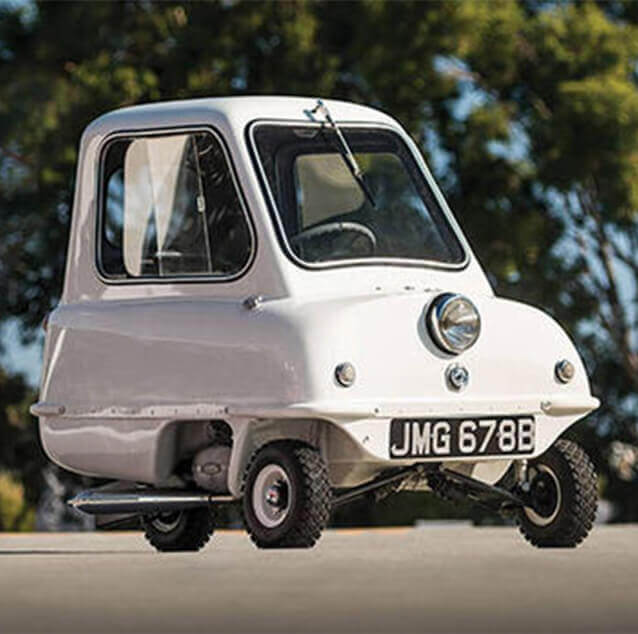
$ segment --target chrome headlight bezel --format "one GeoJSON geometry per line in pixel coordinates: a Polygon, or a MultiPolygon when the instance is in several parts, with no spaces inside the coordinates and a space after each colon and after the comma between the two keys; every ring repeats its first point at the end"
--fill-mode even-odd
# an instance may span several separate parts
{"type": "Polygon", "coordinates": [[[475,305],[466,297],[462,295],[453,293],[443,293],[435,298],[432,302],[426,314],[426,325],[431,338],[440,349],[448,354],[457,355],[472,347],[479,338],[481,330],[481,320],[479,312],[475,305]],[[442,324],[446,316],[459,302],[465,303],[474,313],[476,317],[476,328],[471,338],[460,344],[453,341],[446,333],[445,328],[442,324]]]}

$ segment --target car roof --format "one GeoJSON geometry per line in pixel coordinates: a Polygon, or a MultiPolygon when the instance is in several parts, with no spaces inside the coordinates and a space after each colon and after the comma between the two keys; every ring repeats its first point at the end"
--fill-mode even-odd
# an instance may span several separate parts
{"type": "MultiPolygon", "coordinates": [[[[182,125],[193,125],[209,122],[223,127],[242,128],[256,120],[275,120],[312,121],[311,109],[317,104],[317,97],[282,96],[233,96],[158,102],[121,108],[107,113],[94,120],[85,130],[85,137],[105,136],[112,132],[133,129],[182,125]]],[[[343,122],[364,122],[378,124],[397,125],[396,121],[388,115],[377,109],[344,101],[332,100],[323,100],[334,119],[343,122]]],[[[319,116],[318,120],[322,121],[323,117],[319,116]]]]}

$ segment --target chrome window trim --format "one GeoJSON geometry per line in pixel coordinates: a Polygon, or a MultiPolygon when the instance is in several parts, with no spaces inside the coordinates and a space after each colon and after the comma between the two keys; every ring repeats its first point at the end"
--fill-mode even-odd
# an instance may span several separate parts
{"type": "Polygon", "coordinates": [[[404,266],[458,271],[466,268],[470,261],[470,251],[468,243],[456,220],[444,199],[422,156],[411,138],[402,128],[379,122],[345,121],[337,121],[341,127],[373,128],[382,129],[397,134],[405,144],[426,182],[453,234],[458,241],[464,257],[460,263],[445,263],[434,260],[399,258],[366,258],[339,260],[319,263],[308,262],[298,257],[292,249],[285,231],[276,202],[259,156],[255,138],[255,128],[264,125],[273,125],[283,127],[322,127],[324,123],[299,120],[258,119],[247,124],[247,136],[249,140],[249,148],[274,223],[277,235],[287,257],[301,268],[312,270],[322,270],[352,266],[404,266]]]}
{"type": "Polygon", "coordinates": [[[252,267],[257,254],[257,236],[252,217],[248,208],[243,190],[240,185],[229,149],[222,134],[210,124],[154,128],[127,129],[108,134],[100,143],[97,149],[97,193],[92,263],[95,275],[105,285],[157,284],[186,283],[193,284],[234,282],[245,276],[252,267]],[[220,143],[248,228],[250,239],[250,253],[244,266],[238,272],[231,275],[224,275],[154,276],[119,278],[108,276],[102,271],[101,256],[104,204],[104,185],[103,172],[105,155],[110,144],[121,139],[156,136],[167,136],[205,132],[210,134],[220,143]]]}

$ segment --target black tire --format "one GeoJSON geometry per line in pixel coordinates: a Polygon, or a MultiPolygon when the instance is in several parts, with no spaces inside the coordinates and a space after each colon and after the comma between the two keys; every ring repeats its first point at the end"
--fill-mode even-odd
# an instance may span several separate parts
{"type": "Polygon", "coordinates": [[[532,489],[529,493],[532,497],[536,494],[533,505],[520,510],[517,519],[521,534],[533,545],[540,548],[571,548],[581,543],[592,529],[597,507],[597,478],[593,464],[583,449],[577,443],[561,438],[541,456],[529,462],[529,472],[538,474],[530,482],[532,489]],[[558,489],[554,505],[552,505],[551,492],[547,493],[548,489],[557,485],[558,489]]]}
{"type": "Polygon", "coordinates": [[[198,551],[208,542],[214,531],[214,516],[209,508],[198,508],[196,509],[188,510],[154,516],[146,516],[142,518],[142,524],[146,540],[160,552],[175,552],[198,551]]]}
{"type": "Polygon", "coordinates": [[[331,491],[326,464],[316,449],[299,443],[277,442],[265,446],[253,455],[245,471],[243,486],[243,514],[245,527],[252,541],[260,548],[309,548],[315,545],[328,523],[331,509],[331,491]],[[255,507],[255,497],[262,499],[262,488],[255,489],[257,480],[270,469],[282,476],[270,488],[281,485],[283,502],[272,511],[272,517],[265,518],[278,524],[266,525],[260,517],[264,518],[266,504],[261,502],[262,510],[255,507]],[[280,511],[281,517],[276,516],[280,511]]]}

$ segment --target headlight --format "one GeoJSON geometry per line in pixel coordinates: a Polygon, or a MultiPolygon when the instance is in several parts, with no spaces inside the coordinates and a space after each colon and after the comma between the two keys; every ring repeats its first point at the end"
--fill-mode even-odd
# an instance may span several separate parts
{"type": "Polygon", "coordinates": [[[479,337],[481,326],[479,313],[473,303],[465,297],[451,293],[447,293],[439,296],[433,301],[426,316],[427,327],[434,342],[443,350],[451,354],[457,354],[471,347],[479,337]]]}

